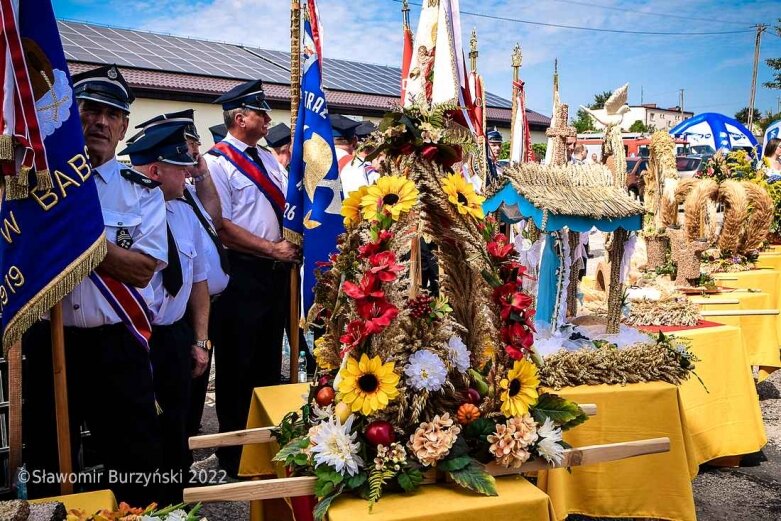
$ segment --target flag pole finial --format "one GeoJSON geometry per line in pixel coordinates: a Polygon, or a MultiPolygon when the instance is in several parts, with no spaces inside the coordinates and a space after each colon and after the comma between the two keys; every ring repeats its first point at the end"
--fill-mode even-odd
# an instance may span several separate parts
{"type": "Polygon", "coordinates": [[[410,10],[409,7],[408,0],[403,0],[402,5],[402,7],[401,12],[402,10],[403,25],[404,29],[409,27],[409,14],[410,10]]]}
{"type": "Polygon", "coordinates": [[[478,42],[477,37],[476,28],[473,28],[470,39],[470,50],[469,55],[470,61],[470,65],[472,72],[476,71],[477,62],[478,54],[478,42]]]}
{"type": "Polygon", "coordinates": [[[519,79],[519,70],[522,64],[522,54],[520,45],[517,42],[512,53],[513,80],[516,81],[519,79]]]}

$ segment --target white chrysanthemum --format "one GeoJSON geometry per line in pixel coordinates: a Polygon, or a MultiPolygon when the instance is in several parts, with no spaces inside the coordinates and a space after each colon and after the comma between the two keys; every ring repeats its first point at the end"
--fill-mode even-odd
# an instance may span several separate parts
{"type": "Polygon", "coordinates": [[[562,440],[562,430],[554,425],[550,418],[546,418],[545,422],[538,428],[537,433],[540,438],[537,445],[537,452],[547,460],[552,463],[560,464],[563,459],[564,448],[560,443],[562,440]]]}
{"type": "Polygon", "coordinates": [[[177,509],[167,515],[165,519],[167,521],[186,521],[188,516],[187,512],[181,509],[177,509]]]}
{"type": "Polygon", "coordinates": [[[320,407],[316,402],[312,402],[312,412],[317,422],[326,420],[334,415],[334,405],[330,404],[324,407],[320,407]]]}
{"type": "Polygon", "coordinates": [[[314,433],[310,430],[311,453],[313,454],[316,465],[323,464],[330,466],[342,475],[346,473],[352,476],[358,473],[360,468],[364,463],[361,457],[357,454],[360,448],[360,443],[356,442],[357,433],[350,433],[355,416],[351,414],[343,426],[336,417],[332,417],[320,424],[314,433]]]}
{"type": "Polygon", "coordinates": [[[437,391],[441,389],[446,380],[447,374],[447,369],[443,361],[434,353],[428,350],[419,350],[410,356],[408,365],[405,367],[404,371],[407,377],[407,383],[417,390],[422,390],[437,391]]]}
{"type": "Polygon", "coordinates": [[[470,366],[470,353],[466,346],[463,342],[461,338],[457,336],[452,336],[448,342],[450,364],[453,366],[462,374],[468,370],[470,366]]]}

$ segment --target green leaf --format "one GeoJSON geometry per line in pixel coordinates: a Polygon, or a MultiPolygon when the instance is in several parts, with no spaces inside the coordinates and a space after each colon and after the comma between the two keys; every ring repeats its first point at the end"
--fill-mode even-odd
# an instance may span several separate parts
{"type": "Polygon", "coordinates": [[[282,447],[272,459],[272,461],[286,462],[287,458],[290,456],[294,456],[302,452],[302,448],[300,445],[300,441],[306,440],[308,447],[308,441],[305,437],[303,438],[295,438],[290,441],[283,447],[282,447]]]}
{"type": "Polygon", "coordinates": [[[487,418],[478,418],[478,419],[468,424],[463,431],[465,438],[470,439],[481,440],[491,434],[496,430],[496,422],[487,418]]]}
{"type": "Polygon", "coordinates": [[[457,458],[461,456],[467,455],[469,451],[469,447],[464,438],[463,435],[459,435],[450,450],[447,456],[448,459],[452,459],[457,458]]]}
{"type": "Polygon", "coordinates": [[[308,462],[308,458],[306,454],[302,453],[298,453],[300,454],[296,454],[293,458],[293,462],[297,465],[301,466],[305,466],[308,462]]]}
{"type": "Polygon", "coordinates": [[[330,467],[326,465],[321,465],[315,468],[315,473],[318,479],[319,480],[331,482],[334,486],[340,484],[343,480],[343,476],[338,472],[330,467]]]}
{"type": "Polygon", "coordinates": [[[383,487],[388,480],[394,477],[395,471],[388,469],[381,470],[373,469],[369,475],[368,479],[369,487],[369,495],[370,507],[369,505],[370,512],[374,503],[378,501],[382,495],[382,491],[383,487]]]}
{"type": "Polygon", "coordinates": [[[456,471],[450,472],[450,475],[457,484],[470,490],[489,496],[497,496],[495,485],[495,481],[493,477],[485,471],[482,465],[473,461],[466,468],[456,471]]]}
{"type": "Polygon", "coordinates": [[[397,481],[401,488],[406,492],[410,492],[416,489],[423,482],[423,474],[418,468],[408,468],[401,471],[397,476],[397,481]]]}
{"type": "Polygon", "coordinates": [[[342,487],[339,487],[335,492],[330,495],[326,497],[322,497],[313,510],[313,517],[315,521],[323,521],[331,504],[342,492],[342,487]]]}
{"type": "Polygon", "coordinates": [[[358,488],[364,484],[367,480],[367,474],[364,472],[360,472],[355,475],[348,478],[345,483],[346,487],[350,489],[354,489],[358,488]]]}
{"type": "Polygon", "coordinates": [[[550,418],[553,422],[564,430],[574,427],[581,424],[587,420],[586,414],[581,410],[577,404],[561,397],[553,394],[546,393],[539,397],[538,401],[531,411],[533,417],[540,424],[544,422],[546,418],[550,418]]]}
{"type": "Polygon", "coordinates": [[[469,455],[464,455],[453,458],[449,458],[441,461],[437,463],[437,469],[446,472],[457,471],[462,469],[469,465],[472,459],[469,455]]]}
{"type": "Polygon", "coordinates": [[[331,481],[323,480],[318,478],[315,483],[315,487],[314,492],[316,497],[320,498],[324,498],[330,494],[335,490],[335,486],[331,481]]]}

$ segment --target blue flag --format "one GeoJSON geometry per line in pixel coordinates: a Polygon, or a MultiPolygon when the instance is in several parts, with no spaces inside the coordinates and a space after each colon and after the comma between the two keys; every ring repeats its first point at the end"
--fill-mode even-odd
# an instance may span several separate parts
{"type": "Polygon", "coordinates": [[[293,142],[284,225],[286,239],[302,244],[303,258],[303,276],[302,285],[304,314],[308,312],[313,302],[314,275],[318,262],[327,261],[330,254],[336,251],[336,240],[338,235],[344,232],[343,219],[341,215],[342,194],[331,126],[324,94],[322,88],[320,62],[317,49],[312,34],[312,24],[309,18],[315,14],[310,11],[304,23],[303,52],[303,73],[301,87],[301,97],[293,142]]]}
{"type": "Polygon", "coordinates": [[[17,17],[9,0],[0,0],[5,31],[0,38],[14,58],[5,65],[13,69],[15,82],[6,83],[3,122],[5,144],[14,146],[13,155],[1,158],[6,181],[0,216],[0,304],[2,308],[2,339],[4,352],[45,312],[74,288],[104,258],[106,249],[102,213],[92,172],[85,148],[77,105],[73,97],[71,82],[50,0],[23,0],[17,17]],[[9,102],[18,104],[16,110],[7,111],[9,102]],[[15,188],[16,194],[9,194],[9,188],[15,188]]]}

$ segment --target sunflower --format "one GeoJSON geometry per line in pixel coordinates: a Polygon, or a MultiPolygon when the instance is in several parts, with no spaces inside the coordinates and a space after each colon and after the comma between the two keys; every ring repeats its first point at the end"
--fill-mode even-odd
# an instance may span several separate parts
{"type": "Polygon", "coordinates": [[[384,176],[379,178],[375,184],[368,187],[366,193],[360,201],[364,219],[375,219],[378,213],[388,213],[394,221],[398,220],[402,212],[407,212],[416,204],[419,192],[414,183],[403,176],[384,176]]]}
{"type": "Polygon", "coordinates": [[[448,196],[449,202],[455,205],[459,213],[463,215],[470,215],[478,219],[484,219],[484,214],[482,204],[485,198],[475,193],[474,188],[460,173],[454,173],[444,178],[442,182],[442,187],[444,191],[448,196]]]}
{"type": "Polygon", "coordinates": [[[348,404],[353,412],[360,412],[364,415],[368,415],[386,407],[390,401],[398,396],[399,392],[397,388],[399,377],[394,371],[394,363],[390,362],[383,364],[379,356],[370,359],[364,352],[359,361],[353,357],[349,357],[346,364],[340,372],[337,399],[348,404]]]}
{"type": "Polygon", "coordinates": [[[500,387],[502,388],[501,397],[502,402],[501,411],[506,417],[518,417],[528,413],[529,407],[536,404],[539,396],[537,388],[540,384],[537,368],[535,364],[524,359],[515,362],[512,369],[508,373],[507,378],[501,380],[500,387]]]}
{"type": "Polygon", "coordinates": [[[341,213],[344,218],[344,223],[345,227],[349,227],[361,221],[361,200],[366,193],[368,188],[367,186],[361,186],[360,188],[351,192],[347,198],[342,202],[341,213]]]}

